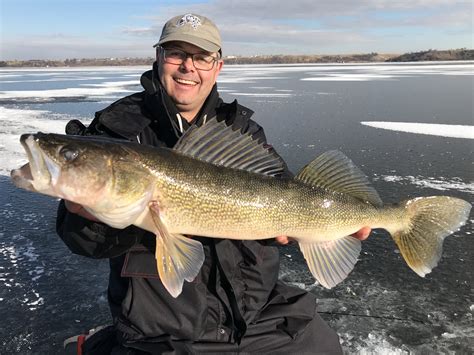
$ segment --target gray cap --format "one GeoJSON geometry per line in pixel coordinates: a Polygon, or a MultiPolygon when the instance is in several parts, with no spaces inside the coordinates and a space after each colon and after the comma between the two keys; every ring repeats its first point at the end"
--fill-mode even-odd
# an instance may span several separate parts
{"type": "Polygon", "coordinates": [[[221,39],[219,31],[215,24],[210,20],[203,16],[192,14],[186,14],[173,17],[164,25],[159,42],[153,46],[156,47],[170,41],[182,41],[192,44],[209,52],[218,52],[221,48],[221,39]]]}

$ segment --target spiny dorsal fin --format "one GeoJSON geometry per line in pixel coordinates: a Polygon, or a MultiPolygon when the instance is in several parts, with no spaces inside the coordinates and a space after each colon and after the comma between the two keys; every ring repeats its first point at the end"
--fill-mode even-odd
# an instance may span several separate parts
{"type": "Polygon", "coordinates": [[[223,121],[219,122],[215,117],[202,126],[198,126],[194,125],[189,128],[176,144],[173,149],[181,153],[212,164],[267,175],[274,176],[283,173],[285,169],[283,160],[274,152],[266,148],[248,133],[241,134],[241,130],[228,125],[223,121]]]}
{"type": "Polygon", "coordinates": [[[378,194],[374,188],[370,186],[370,183],[364,173],[347,157],[339,151],[327,151],[304,167],[295,178],[309,185],[334,191],[346,194],[376,206],[382,206],[382,202],[378,194]]]}

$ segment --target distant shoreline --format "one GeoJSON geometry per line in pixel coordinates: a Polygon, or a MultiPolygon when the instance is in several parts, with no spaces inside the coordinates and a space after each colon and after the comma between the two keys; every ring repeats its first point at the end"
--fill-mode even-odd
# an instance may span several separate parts
{"type": "MultiPolygon", "coordinates": [[[[264,55],[248,57],[240,56],[230,56],[224,57],[225,65],[240,64],[284,64],[349,63],[363,63],[402,62],[437,61],[457,61],[474,60],[474,50],[462,48],[463,49],[439,50],[431,50],[401,54],[381,54],[377,53],[357,54],[327,55],[264,55]]],[[[0,68],[71,67],[129,66],[150,65],[156,60],[152,57],[147,58],[91,58],[56,60],[14,60],[0,61],[0,68]]]]}

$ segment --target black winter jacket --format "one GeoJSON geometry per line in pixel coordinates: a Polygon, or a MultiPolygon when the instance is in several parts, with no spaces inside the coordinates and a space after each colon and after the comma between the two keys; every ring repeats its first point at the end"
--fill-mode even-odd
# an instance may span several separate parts
{"type": "MultiPolygon", "coordinates": [[[[194,281],[184,283],[182,294],[175,299],[165,290],[158,276],[154,257],[155,237],[150,233],[133,226],[118,230],[101,223],[92,222],[67,211],[62,200],[58,209],[57,232],[73,253],[95,258],[110,258],[111,271],[108,293],[111,311],[122,342],[125,346],[140,348],[145,344],[157,343],[171,339],[178,339],[194,342],[239,342],[249,329],[263,319],[269,319],[291,337],[296,336],[315,315],[315,299],[304,291],[287,286],[278,282],[279,254],[277,247],[262,241],[246,241],[198,238],[204,246],[205,260],[200,272],[194,281]]],[[[172,147],[188,125],[184,119],[180,124],[177,110],[156,79],[156,64],[154,70],[143,73],[141,81],[145,90],[119,100],[103,110],[96,113],[95,118],[87,128],[76,121],[69,122],[66,133],[76,134],[112,136],[151,145],[172,147]]],[[[251,132],[256,139],[266,141],[263,129],[250,118],[252,111],[235,102],[225,103],[220,99],[215,86],[193,124],[201,125],[203,121],[216,115],[218,119],[239,126],[243,132],[251,132]]]]}

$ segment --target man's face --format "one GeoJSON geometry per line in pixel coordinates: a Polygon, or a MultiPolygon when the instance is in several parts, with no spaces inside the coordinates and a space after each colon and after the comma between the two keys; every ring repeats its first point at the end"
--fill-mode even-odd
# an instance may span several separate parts
{"type": "MultiPolygon", "coordinates": [[[[187,57],[185,61],[179,65],[165,62],[162,48],[157,52],[158,58],[157,58],[160,80],[167,93],[175,103],[179,111],[186,119],[191,120],[198,113],[205,101],[217,79],[223,64],[222,59],[215,63],[213,68],[209,71],[199,70],[195,68],[191,57],[187,57]]],[[[164,46],[167,48],[179,49],[189,54],[204,53],[217,57],[217,53],[209,53],[194,45],[184,42],[179,41],[166,43],[164,46]]]]}

